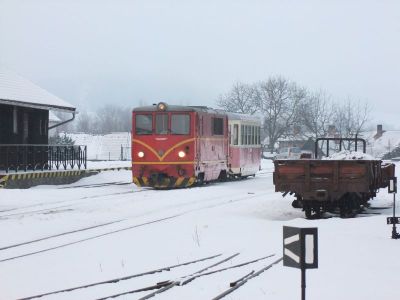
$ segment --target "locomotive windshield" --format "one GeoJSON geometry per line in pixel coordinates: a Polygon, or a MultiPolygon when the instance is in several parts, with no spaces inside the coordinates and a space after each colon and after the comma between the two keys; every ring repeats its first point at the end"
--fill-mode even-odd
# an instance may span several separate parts
{"type": "Polygon", "coordinates": [[[153,116],[150,114],[137,114],[135,121],[136,127],[136,131],[135,131],[137,135],[150,135],[154,133],[158,135],[164,135],[168,134],[177,135],[186,135],[190,134],[190,115],[181,113],[177,114],[159,113],[155,113],[154,132],[153,129],[153,116]],[[169,117],[171,121],[169,125],[169,117]]]}
{"type": "Polygon", "coordinates": [[[136,134],[141,135],[145,135],[152,134],[152,115],[150,114],[140,114],[136,115],[136,134]]]}
{"type": "Polygon", "coordinates": [[[172,114],[171,121],[171,134],[181,135],[185,135],[189,134],[190,130],[190,116],[187,114],[172,114]]]}
{"type": "Polygon", "coordinates": [[[156,117],[156,134],[168,134],[168,115],[166,114],[157,114],[156,117]]]}

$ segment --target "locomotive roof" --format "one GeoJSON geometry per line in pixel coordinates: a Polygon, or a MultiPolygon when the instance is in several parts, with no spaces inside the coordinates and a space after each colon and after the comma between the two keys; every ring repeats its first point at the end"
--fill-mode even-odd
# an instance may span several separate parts
{"type": "MultiPolygon", "coordinates": [[[[215,109],[205,106],[195,106],[173,105],[167,105],[167,109],[164,111],[193,112],[203,112],[212,113],[223,114],[227,115],[230,120],[235,120],[255,122],[260,122],[260,118],[256,116],[249,115],[237,113],[228,112],[220,109],[215,109]]],[[[159,111],[156,103],[151,106],[147,106],[137,107],[132,110],[138,112],[155,112],[159,111]]]]}
{"type": "MultiPolygon", "coordinates": [[[[165,110],[166,112],[170,111],[189,112],[201,112],[218,113],[220,114],[225,112],[218,110],[205,106],[194,106],[174,105],[168,105],[167,103],[167,109],[165,110]]],[[[159,111],[156,104],[151,106],[147,106],[137,107],[133,109],[133,111],[138,112],[155,112],[159,111]]]]}
{"type": "Polygon", "coordinates": [[[256,122],[260,123],[261,121],[259,117],[252,115],[243,114],[239,113],[225,112],[228,116],[229,119],[232,120],[245,121],[256,122]]]}

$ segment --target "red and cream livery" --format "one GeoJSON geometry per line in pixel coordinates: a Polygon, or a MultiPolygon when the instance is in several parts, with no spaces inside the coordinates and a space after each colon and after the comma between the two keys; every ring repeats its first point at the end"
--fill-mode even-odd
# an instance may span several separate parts
{"type": "Polygon", "coordinates": [[[133,180],[137,186],[147,186],[161,188],[190,186],[196,183],[208,182],[219,179],[223,180],[228,178],[254,175],[260,164],[260,123],[253,118],[204,107],[192,106],[169,106],[162,102],[157,105],[134,108],[133,113],[132,136],[132,166],[133,180]]]}

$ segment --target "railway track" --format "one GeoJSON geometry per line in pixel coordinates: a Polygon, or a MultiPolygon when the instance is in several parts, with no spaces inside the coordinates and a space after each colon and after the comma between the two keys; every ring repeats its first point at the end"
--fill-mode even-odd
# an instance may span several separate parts
{"type": "MultiPolygon", "coordinates": [[[[276,254],[273,254],[234,265],[227,267],[211,271],[207,271],[226,262],[231,260],[239,255],[239,253],[236,253],[211,265],[189,274],[173,280],[169,280],[161,282],[157,282],[156,284],[144,287],[137,289],[115,294],[100,298],[96,298],[96,300],[101,300],[112,299],[127,295],[151,290],[156,290],[139,298],[139,300],[144,300],[149,299],[159,294],[166,292],[171,289],[175,287],[183,286],[187,285],[193,281],[198,278],[207,276],[245,266],[264,260],[271,257],[276,254]]],[[[281,260],[280,258],[279,260],[271,265],[275,264],[281,260]]]]}
{"type": "Polygon", "coordinates": [[[100,224],[82,228],[69,231],[53,235],[51,235],[36,239],[6,246],[0,247],[0,251],[22,246],[42,241],[66,235],[89,230],[117,223],[124,221],[124,219],[120,219],[122,220],[118,220],[100,224]]]}
{"type": "MultiPolygon", "coordinates": [[[[257,197],[263,196],[267,193],[261,193],[259,194],[246,194],[246,196],[239,197],[235,199],[221,202],[213,204],[205,205],[201,207],[195,208],[169,215],[165,217],[152,220],[145,222],[124,227],[115,230],[109,231],[99,234],[94,235],[84,238],[64,243],[54,246],[34,251],[29,252],[19,255],[11,256],[4,258],[0,259],[0,263],[23,258],[51,251],[85,242],[100,238],[111,235],[149,225],[166,221],[173,219],[195,212],[207,209],[223,206],[257,197]]],[[[35,240],[25,242],[17,244],[13,247],[25,246],[24,245],[30,244],[44,240],[70,234],[67,232],[56,234],[57,235],[37,239],[35,240]]],[[[185,203],[177,207],[180,208],[187,205],[191,203],[185,203]]],[[[212,201],[216,199],[220,199],[222,197],[217,197],[208,200],[212,201]]],[[[194,201],[195,204],[199,202],[205,202],[203,201],[194,201]]],[[[11,248],[10,246],[6,246],[2,248],[11,248]]],[[[108,224],[102,226],[104,226],[112,224],[113,223],[108,224]]],[[[72,229],[71,234],[74,233],[72,229]]],[[[163,210],[167,210],[164,207],[163,210]]],[[[150,215],[148,213],[144,215],[150,215]]],[[[119,223],[116,220],[115,223],[119,223]]]]}
{"type": "Polygon", "coordinates": [[[178,264],[168,266],[144,272],[126,276],[122,277],[114,278],[109,280],[97,282],[92,283],[59,290],[44,293],[26,297],[17,299],[20,300],[28,300],[61,293],[69,292],[77,290],[89,288],[101,285],[116,283],[127,280],[131,279],[145,276],[172,270],[176,268],[209,260],[214,258],[219,257],[223,254],[218,254],[216,255],[210,256],[203,258],[190,261],[178,264]]]}
{"type": "Polygon", "coordinates": [[[262,268],[257,271],[253,271],[247,274],[238,280],[230,283],[230,288],[226,290],[212,299],[213,300],[218,300],[222,299],[236,290],[245,284],[250,280],[253,279],[269,269],[284,259],[281,257],[272,263],[262,268]]]}
{"type": "Polygon", "coordinates": [[[133,184],[132,182],[118,181],[114,182],[110,182],[93,184],[79,185],[62,187],[56,188],[59,189],[66,189],[85,188],[89,188],[106,187],[112,185],[116,185],[116,186],[120,185],[124,185],[133,184]]]}
{"type": "MultiPolygon", "coordinates": [[[[46,202],[10,209],[2,212],[21,210],[28,208],[49,205],[51,205],[69,202],[78,202],[84,200],[107,197],[112,196],[118,196],[128,194],[140,193],[145,192],[150,190],[148,189],[144,189],[140,190],[136,190],[123,192],[119,192],[104,194],[99,194],[81,197],[77,199],[70,199],[58,201],[54,201],[50,203],[46,202]]],[[[44,214],[42,213],[47,213],[62,208],[74,206],[76,204],[70,204],[66,205],[58,206],[53,206],[46,208],[41,209],[31,210],[9,214],[0,215],[0,220],[5,219],[16,216],[24,216],[31,215],[39,213],[44,214]]]]}

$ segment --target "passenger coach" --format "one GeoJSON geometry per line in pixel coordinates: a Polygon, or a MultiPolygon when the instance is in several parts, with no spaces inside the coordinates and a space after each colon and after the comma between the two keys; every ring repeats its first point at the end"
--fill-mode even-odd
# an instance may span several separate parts
{"type": "Polygon", "coordinates": [[[256,173],[260,165],[260,123],[253,118],[237,114],[232,114],[202,106],[172,106],[162,102],[156,105],[136,108],[133,111],[132,138],[132,170],[134,183],[139,186],[147,186],[159,188],[178,187],[186,187],[194,184],[236,177],[245,177],[256,173]]]}

